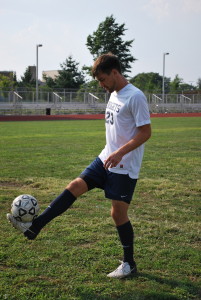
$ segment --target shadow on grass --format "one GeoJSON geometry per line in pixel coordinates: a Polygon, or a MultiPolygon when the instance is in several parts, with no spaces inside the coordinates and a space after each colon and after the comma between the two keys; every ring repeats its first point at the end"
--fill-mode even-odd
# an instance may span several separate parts
{"type": "MultiPolygon", "coordinates": [[[[144,278],[145,280],[154,281],[162,285],[167,285],[171,290],[178,288],[178,289],[182,289],[185,293],[184,299],[201,299],[201,288],[197,287],[199,286],[188,281],[180,281],[172,279],[160,277],[152,274],[139,272],[138,274],[132,277],[124,278],[123,280],[127,281],[128,280],[133,280],[135,279],[139,280],[144,278]]],[[[151,292],[150,293],[147,291],[141,294],[141,296],[143,298],[139,298],[141,300],[164,300],[181,299],[181,295],[172,295],[164,291],[159,291],[158,293],[149,291],[151,292]]],[[[134,297],[129,299],[138,299],[134,297]]],[[[120,298],[123,299],[128,299],[126,298],[120,298]]]]}
{"type": "Polygon", "coordinates": [[[156,291],[156,285],[153,291],[151,287],[145,289],[137,287],[136,286],[136,290],[131,292],[126,292],[126,290],[122,291],[122,294],[116,293],[114,287],[114,292],[110,296],[106,295],[105,296],[97,293],[98,292],[88,289],[78,289],[77,292],[79,295],[79,299],[86,300],[110,300],[114,299],[123,300],[171,300],[192,299],[196,300],[201,299],[201,291],[197,286],[190,282],[177,281],[173,279],[163,278],[155,275],[144,273],[138,273],[140,274],[120,280],[125,281],[133,281],[137,280],[138,282],[142,280],[143,281],[153,281],[160,284],[158,286],[158,291],[156,291]],[[164,288],[160,285],[165,285],[169,287],[168,291],[164,288]]]}

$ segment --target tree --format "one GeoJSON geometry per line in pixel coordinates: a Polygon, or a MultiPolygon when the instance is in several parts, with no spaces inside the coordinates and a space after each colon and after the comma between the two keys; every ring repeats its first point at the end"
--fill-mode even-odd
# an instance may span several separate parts
{"type": "Polygon", "coordinates": [[[71,88],[76,89],[80,87],[85,81],[84,80],[84,76],[82,71],[79,71],[79,67],[78,69],[79,64],[74,60],[73,59],[71,55],[65,60],[66,61],[62,64],[60,64],[62,70],[59,70],[59,75],[56,77],[55,82],[56,87],[61,88],[71,88]]]}
{"type": "Polygon", "coordinates": [[[81,92],[90,91],[88,92],[102,93],[106,93],[106,91],[101,87],[100,86],[97,80],[92,80],[88,82],[87,82],[80,86],[80,87],[79,91],[81,92]]]}
{"type": "Polygon", "coordinates": [[[196,90],[196,87],[191,84],[186,83],[182,83],[181,82],[180,87],[181,92],[188,92],[186,93],[196,90]]]}
{"type": "MultiPolygon", "coordinates": [[[[159,75],[159,73],[155,73],[151,72],[149,73],[141,73],[132,78],[130,81],[132,83],[137,87],[143,91],[145,92],[154,93],[161,93],[162,83],[162,76],[159,75]]],[[[168,81],[167,77],[166,79],[166,83],[168,81]]]]}
{"type": "Polygon", "coordinates": [[[0,73],[0,90],[9,90],[13,88],[16,82],[7,76],[1,75],[0,73]]]}
{"type": "Polygon", "coordinates": [[[24,85],[28,87],[31,86],[35,86],[36,82],[33,78],[33,75],[29,67],[27,67],[25,71],[23,76],[21,76],[21,83],[20,81],[19,85],[24,85]]]}
{"type": "Polygon", "coordinates": [[[197,82],[197,86],[198,90],[201,90],[201,78],[198,78],[197,82]]]}
{"type": "Polygon", "coordinates": [[[136,60],[130,53],[130,49],[134,40],[124,41],[122,40],[122,36],[126,34],[124,32],[128,29],[125,29],[125,24],[118,25],[115,21],[115,19],[112,14],[110,17],[106,17],[105,21],[100,23],[97,30],[87,37],[87,41],[86,45],[88,48],[94,59],[101,55],[106,53],[111,52],[119,58],[121,62],[122,66],[122,74],[127,75],[124,73],[130,72],[131,67],[131,63],[136,60]]]}
{"type": "Polygon", "coordinates": [[[44,81],[45,80],[47,87],[51,88],[55,88],[56,87],[56,83],[54,79],[51,77],[44,75],[43,76],[44,81]]]}
{"type": "Polygon", "coordinates": [[[183,79],[178,76],[180,75],[176,74],[175,78],[174,78],[172,82],[171,80],[170,87],[170,93],[174,94],[175,93],[181,93],[182,89],[181,88],[181,84],[183,83],[183,79]]]}

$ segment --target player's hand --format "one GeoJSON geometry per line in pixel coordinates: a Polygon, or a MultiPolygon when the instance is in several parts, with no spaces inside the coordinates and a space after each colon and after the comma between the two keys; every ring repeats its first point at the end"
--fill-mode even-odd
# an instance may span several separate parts
{"type": "Polygon", "coordinates": [[[104,168],[106,169],[116,167],[122,159],[122,155],[118,152],[116,151],[112,153],[104,162],[104,168]]]}

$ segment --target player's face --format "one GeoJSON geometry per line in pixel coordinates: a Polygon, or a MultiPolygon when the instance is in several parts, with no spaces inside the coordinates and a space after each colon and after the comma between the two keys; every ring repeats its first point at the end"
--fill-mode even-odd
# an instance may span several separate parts
{"type": "Polygon", "coordinates": [[[102,87],[107,90],[107,91],[111,93],[116,90],[117,83],[116,81],[115,70],[112,70],[110,74],[108,75],[107,73],[99,72],[99,73],[96,77],[96,78],[98,81],[101,87],[102,87]]]}

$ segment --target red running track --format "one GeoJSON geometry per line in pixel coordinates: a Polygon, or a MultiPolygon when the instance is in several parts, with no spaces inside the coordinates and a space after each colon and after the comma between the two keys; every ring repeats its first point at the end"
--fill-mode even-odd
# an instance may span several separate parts
{"type": "MultiPolygon", "coordinates": [[[[104,114],[80,114],[76,115],[28,115],[30,116],[22,115],[15,115],[11,116],[11,115],[0,116],[0,121],[42,121],[61,120],[93,120],[104,119],[104,114]]],[[[162,114],[151,114],[151,118],[162,117],[201,117],[201,113],[166,113],[162,114]]]]}

